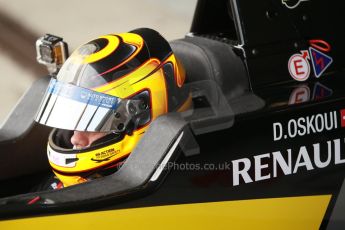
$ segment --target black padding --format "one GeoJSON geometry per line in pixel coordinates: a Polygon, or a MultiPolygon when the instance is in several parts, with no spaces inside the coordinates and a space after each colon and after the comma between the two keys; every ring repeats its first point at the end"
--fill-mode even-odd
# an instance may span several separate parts
{"type": "Polygon", "coordinates": [[[236,98],[235,98],[228,102],[230,105],[232,110],[236,115],[243,114],[251,112],[264,108],[265,104],[265,101],[253,93],[252,92],[248,92],[236,98]]]}
{"type": "Polygon", "coordinates": [[[173,41],[170,44],[177,58],[180,59],[186,70],[187,76],[187,81],[213,80],[218,84],[228,100],[240,96],[249,90],[249,83],[246,69],[244,64],[240,57],[234,52],[233,48],[229,44],[207,38],[195,36],[173,41]]]}
{"type": "Polygon", "coordinates": [[[249,81],[248,74],[244,63],[240,57],[234,52],[233,48],[230,44],[204,37],[193,36],[173,41],[170,44],[176,56],[182,63],[186,70],[187,78],[187,82],[193,82],[205,80],[210,80],[216,82],[232,110],[235,115],[243,114],[261,109],[265,106],[265,102],[251,91],[249,81]]]}
{"type": "Polygon", "coordinates": [[[25,175],[48,169],[48,165],[46,154],[46,147],[50,128],[41,126],[35,123],[34,119],[50,79],[48,76],[35,82],[22,97],[0,129],[0,180],[7,179],[14,177],[25,175]]]}

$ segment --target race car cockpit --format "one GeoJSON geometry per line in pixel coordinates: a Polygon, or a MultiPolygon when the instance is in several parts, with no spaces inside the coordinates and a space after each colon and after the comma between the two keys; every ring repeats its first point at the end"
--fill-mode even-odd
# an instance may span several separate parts
{"type": "MultiPolygon", "coordinates": [[[[32,192],[32,187],[45,179],[50,169],[46,155],[47,139],[52,128],[34,122],[48,85],[59,87],[55,79],[61,69],[62,62],[46,62],[52,73],[33,84],[16,106],[0,130],[0,185],[0,217],[11,218],[20,215],[27,215],[150,206],[154,205],[263,198],[345,193],[341,187],[344,176],[340,169],[342,158],[336,151],[338,144],[337,137],[342,135],[339,120],[343,96],[341,88],[344,69],[345,33],[332,23],[338,20],[340,9],[345,8],[343,3],[327,4],[331,12],[338,12],[328,16],[326,20],[317,16],[323,13],[324,1],[275,1],[223,0],[219,1],[199,0],[195,12],[190,32],[183,38],[169,42],[174,54],[181,62],[186,72],[186,84],[192,99],[192,108],[184,111],[174,111],[158,116],[150,125],[140,141],[119,169],[112,174],[79,184],[56,190],[32,192]],[[228,162],[231,166],[227,172],[219,168],[212,172],[205,168],[194,170],[174,170],[175,166],[187,163],[194,165],[218,164],[228,162]],[[330,141],[318,149],[324,151],[334,149],[334,166],[330,162],[322,168],[317,160],[317,145],[326,139],[330,141]],[[316,181],[315,176],[323,173],[328,176],[316,181]],[[314,150],[314,157],[309,156],[310,149],[314,150]],[[328,178],[334,179],[332,184],[328,178]]],[[[67,49],[62,39],[48,34],[62,51],[67,49]]],[[[38,52],[51,55],[54,49],[38,52]]],[[[41,117],[52,110],[39,111],[41,117]]],[[[327,222],[331,217],[331,212],[327,211],[327,222]]],[[[332,204],[336,204],[336,196],[332,197],[332,204]]]]}
{"type": "MultiPolygon", "coordinates": [[[[51,35],[44,36],[37,42],[38,60],[41,64],[46,64],[51,75],[36,82],[23,97],[2,128],[2,150],[4,158],[9,157],[11,162],[16,162],[17,168],[1,160],[3,173],[2,179],[6,188],[1,196],[12,196],[1,199],[1,203],[6,209],[6,215],[13,213],[32,213],[44,209],[64,210],[68,207],[75,208],[75,204],[88,207],[92,202],[96,205],[111,199],[122,199],[124,193],[126,198],[136,194],[144,194],[150,191],[158,185],[166,175],[167,171],[164,166],[170,161],[174,161],[182,149],[185,155],[193,155],[199,153],[199,147],[193,136],[228,128],[232,126],[234,114],[231,103],[237,111],[246,112],[259,105],[244,106],[245,102],[249,105],[250,100],[249,83],[245,69],[241,59],[228,44],[207,38],[191,35],[184,38],[170,43],[174,52],[182,62],[187,72],[187,86],[191,93],[193,100],[193,106],[192,111],[171,112],[160,116],[150,125],[143,138],[132,152],[130,156],[116,173],[77,185],[54,191],[40,191],[32,192],[32,185],[42,180],[46,174],[41,172],[47,171],[47,160],[43,153],[46,149],[44,141],[51,131],[51,127],[57,127],[63,129],[71,129],[78,126],[77,130],[104,131],[119,130],[120,123],[127,127],[128,120],[119,121],[114,125],[115,120],[100,110],[92,116],[92,120],[84,122],[89,113],[82,109],[84,115],[80,118],[76,117],[80,113],[76,109],[82,101],[68,102],[73,99],[88,94],[93,98],[84,100],[88,108],[92,105],[107,107],[108,105],[96,105],[96,98],[106,98],[85,89],[91,83],[83,83],[88,67],[71,67],[77,58],[94,59],[90,57],[84,57],[90,45],[99,41],[90,42],[80,48],[77,54],[73,53],[67,60],[65,67],[61,64],[67,59],[67,45],[61,38],[51,35]],[[81,77],[68,78],[84,87],[68,86],[60,80],[74,71],[81,77]],[[110,126],[93,125],[95,119],[101,120],[110,126]],[[226,81],[225,75],[231,72],[235,74],[226,81]],[[69,125],[68,119],[75,120],[79,122],[69,125]],[[234,60],[234,65],[225,65],[230,60],[234,60]],[[13,178],[24,178],[17,180],[13,185],[13,178]],[[49,126],[38,125],[35,121],[49,126]],[[66,118],[58,120],[62,115],[66,118]],[[62,108],[66,103],[68,107],[62,108]],[[104,114],[99,118],[100,113],[104,114]]],[[[79,150],[75,150],[76,154],[68,154],[62,158],[57,159],[64,151],[57,154],[58,148],[53,144],[48,144],[48,153],[49,162],[54,165],[54,173],[68,185],[76,184],[71,179],[67,180],[63,174],[64,168],[73,163],[72,158],[80,162],[82,155],[79,150]]],[[[117,104],[118,110],[112,113],[120,113],[129,103],[134,105],[135,101],[124,101],[125,105],[117,104]]],[[[153,37],[146,29],[140,29],[138,33],[148,37],[153,37]]],[[[111,157],[94,162],[97,168],[111,157]]],[[[129,35],[121,35],[123,40],[130,41],[129,35]]],[[[103,35],[102,39],[107,39],[110,46],[111,39],[103,35]]],[[[121,112],[121,117],[129,117],[125,113],[121,112]]],[[[98,42],[95,47],[104,46],[98,42]]],[[[50,134],[52,140],[56,134],[50,134]]],[[[149,55],[155,55],[152,50],[149,55]]],[[[94,66],[91,71],[96,71],[94,66]]],[[[119,99],[115,100],[120,103],[119,99]]]]}

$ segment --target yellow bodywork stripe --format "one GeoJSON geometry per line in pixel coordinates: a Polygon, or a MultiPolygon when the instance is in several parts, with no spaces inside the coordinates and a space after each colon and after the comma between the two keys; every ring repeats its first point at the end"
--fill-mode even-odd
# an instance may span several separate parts
{"type": "Polygon", "coordinates": [[[35,230],[44,229],[56,230],[67,229],[135,229],[208,229],[263,229],[268,230],[272,229],[277,230],[292,229],[296,230],[301,229],[306,230],[319,228],[332,195],[322,195],[318,196],[313,196],[282,198],[217,202],[173,205],[115,210],[51,216],[22,219],[2,221],[0,221],[0,230],[15,229],[35,230]]]}

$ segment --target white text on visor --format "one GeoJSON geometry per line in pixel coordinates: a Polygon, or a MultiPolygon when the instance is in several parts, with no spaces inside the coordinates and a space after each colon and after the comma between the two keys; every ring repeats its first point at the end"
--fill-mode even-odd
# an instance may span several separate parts
{"type": "Polygon", "coordinates": [[[60,82],[55,79],[51,79],[46,93],[43,99],[38,113],[35,120],[39,123],[48,126],[61,129],[96,132],[102,132],[121,131],[133,117],[139,113],[138,101],[136,100],[123,99],[90,90],[67,83],[60,82]]]}

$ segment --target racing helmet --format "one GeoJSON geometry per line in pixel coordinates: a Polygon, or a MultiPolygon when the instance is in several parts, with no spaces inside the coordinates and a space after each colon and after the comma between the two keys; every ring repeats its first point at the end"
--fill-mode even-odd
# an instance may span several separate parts
{"type": "Polygon", "coordinates": [[[115,172],[133,150],[153,120],[164,113],[188,110],[191,105],[191,96],[185,85],[185,72],[181,64],[174,55],[168,42],[156,31],[146,28],[141,28],[127,33],[103,35],[77,48],[66,61],[56,76],[51,79],[35,120],[39,123],[54,128],[49,135],[47,149],[48,160],[55,174],[65,187],[83,182],[115,172]],[[102,137],[95,141],[89,146],[82,148],[75,148],[71,142],[71,138],[76,131],[103,133],[102,137]]]}

